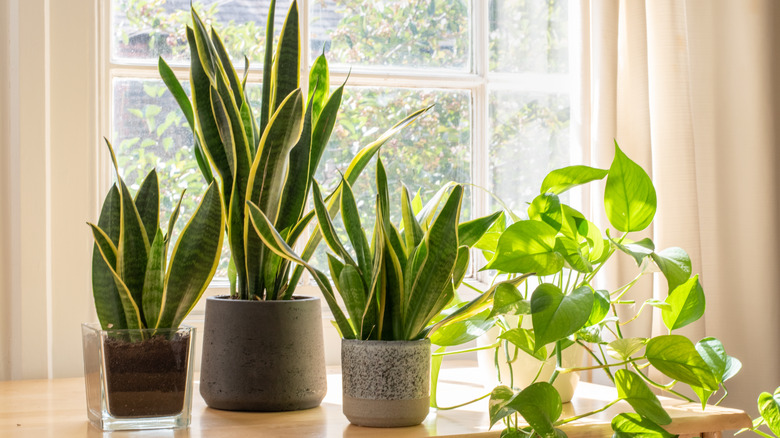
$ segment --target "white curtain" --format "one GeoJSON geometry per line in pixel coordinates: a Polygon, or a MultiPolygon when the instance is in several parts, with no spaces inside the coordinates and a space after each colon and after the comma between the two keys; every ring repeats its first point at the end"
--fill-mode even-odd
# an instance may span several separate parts
{"type": "MultiPolygon", "coordinates": [[[[682,331],[695,341],[708,335],[720,338],[729,354],[743,360],[743,371],[728,384],[730,394],[725,405],[756,412],[755,401],[761,391],[773,391],[780,383],[780,349],[776,341],[780,332],[780,291],[778,287],[780,256],[778,245],[780,178],[775,127],[778,117],[777,67],[772,63],[777,57],[775,22],[780,24],[780,7],[775,0],[581,0],[572,3],[579,9],[578,38],[572,36],[579,87],[575,94],[573,127],[577,138],[588,152],[591,165],[607,168],[612,160],[615,140],[632,159],[648,170],[656,186],[659,204],[653,229],[648,231],[659,249],[677,245],[689,252],[708,299],[704,319],[682,331]]],[[[639,301],[652,297],[665,298],[666,282],[658,277],[641,281],[633,295],[639,301]]],[[[637,271],[633,261],[624,259],[610,271],[610,284],[621,285],[632,279],[637,271]]],[[[664,329],[660,321],[646,317],[633,324],[632,336],[660,334],[664,329]]],[[[601,193],[593,192],[592,199],[600,200],[601,193]]]]}

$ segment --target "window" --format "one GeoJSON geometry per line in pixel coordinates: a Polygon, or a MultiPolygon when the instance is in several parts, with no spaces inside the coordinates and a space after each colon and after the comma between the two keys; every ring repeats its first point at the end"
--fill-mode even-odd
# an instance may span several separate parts
{"type": "MultiPolygon", "coordinates": [[[[324,51],[330,63],[332,86],[349,79],[340,115],[317,178],[328,192],[354,153],[408,113],[434,103],[432,111],[383,148],[381,154],[397,198],[401,182],[427,199],[442,184],[451,180],[487,188],[519,212],[534,197],[542,176],[552,169],[568,164],[575,153],[569,143],[568,0],[300,0],[303,66],[305,73],[315,58],[324,51]]],[[[184,187],[188,187],[182,217],[188,217],[205,186],[191,154],[192,137],[183,115],[159,78],[156,67],[157,56],[164,56],[183,82],[188,78],[188,50],[183,28],[189,19],[189,0],[112,0],[103,12],[104,35],[103,61],[105,132],[110,132],[123,174],[132,189],[154,165],[161,175],[163,222],[184,187]]],[[[204,20],[217,27],[237,65],[246,54],[252,66],[248,82],[259,84],[268,0],[212,0],[193,2],[204,20]]],[[[462,217],[486,215],[497,204],[486,191],[469,187],[462,217]]],[[[373,205],[373,173],[369,167],[355,188],[360,205],[373,205]]],[[[291,0],[278,0],[275,19],[278,32],[291,0]]],[[[225,276],[226,263],[217,274],[225,276]]],[[[372,225],[368,214],[366,228],[372,225]]]]}

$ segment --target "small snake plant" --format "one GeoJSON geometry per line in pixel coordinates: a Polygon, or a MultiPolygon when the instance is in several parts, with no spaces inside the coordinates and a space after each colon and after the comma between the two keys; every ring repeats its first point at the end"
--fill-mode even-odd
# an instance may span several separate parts
{"type": "Polygon", "coordinates": [[[92,263],[92,284],[95,305],[102,329],[143,329],[176,328],[193,308],[212,279],[219,261],[223,240],[224,219],[218,187],[213,183],[208,187],[195,211],[181,233],[168,259],[168,248],[181,204],[181,197],[169,220],[166,234],[161,230],[159,216],[159,186],[157,173],[154,169],[146,176],[134,198],[120,175],[115,155],[110,143],[106,140],[118,179],[105,198],[97,225],[88,222],[95,240],[92,263]]]}

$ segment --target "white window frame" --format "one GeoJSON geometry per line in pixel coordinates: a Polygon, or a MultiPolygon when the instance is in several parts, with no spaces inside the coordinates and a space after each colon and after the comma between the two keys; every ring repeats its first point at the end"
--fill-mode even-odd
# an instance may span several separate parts
{"type": "MultiPolygon", "coordinates": [[[[489,95],[493,89],[527,92],[569,92],[570,74],[502,73],[490,73],[489,68],[489,0],[469,0],[471,48],[468,71],[461,72],[440,68],[426,70],[388,67],[348,66],[331,63],[330,74],[332,83],[341,83],[349,77],[348,87],[379,86],[415,89],[433,89],[467,91],[470,95],[471,161],[470,182],[481,187],[490,188],[489,138],[490,134],[489,95]]],[[[112,82],[118,78],[147,79],[160,80],[156,63],[124,61],[115,64],[111,57],[111,0],[99,2],[100,15],[99,64],[100,128],[107,136],[111,134],[112,102],[112,82]]],[[[301,49],[301,77],[307,77],[311,63],[309,21],[311,0],[299,0],[299,21],[302,40],[301,49]]],[[[471,198],[473,218],[489,214],[490,198],[484,190],[472,190],[471,198]]],[[[112,179],[107,153],[101,149],[98,153],[101,171],[99,179],[103,197],[112,179]]],[[[206,300],[202,298],[185,322],[202,328],[206,300]]],[[[227,281],[216,279],[203,296],[226,295],[230,293],[227,281]]],[[[306,274],[297,290],[301,295],[321,296],[321,292],[308,279],[306,274]]],[[[189,66],[170,66],[180,80],[188,80],[189,66]]],[[[491,280],[479,273],[465,280],[483,286],[491,280]]],[[[248,82],[261,82],[263,72],[253,67],[249,73],[248,82]]],[[[582,152],[572,147],[572,161],[576,162],[582,152]]],[[[473,296],[473,291],[465,286],[462,290],[465,297],[473,296]]],[[[323,306],[324,320],[330,320],[330,313],[327,306],[323,306]]],[[[332,330],[325,326],[326,339],[332,330]]],[[[329,357],[327,362],[332,363],[337,357],[329,357]]],[[[303,89],[308,85],[307,81],[301,81],[303,89]]],[[[476,258],[482,258],[481,254],[475,252],[476,258]]]]}

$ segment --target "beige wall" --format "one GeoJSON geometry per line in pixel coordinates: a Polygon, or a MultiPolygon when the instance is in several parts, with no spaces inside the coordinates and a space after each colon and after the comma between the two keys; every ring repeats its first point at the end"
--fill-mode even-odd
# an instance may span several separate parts
{"type": "MultiPolygon", "coordinates": [[[[10,162],[9,115],[8,98],[10,86],[8,63],[2,63],[0,70],[0,380],[10,379],[10,341],[11,337],[10,320],[4,316],[10,305],[10,296],[8,292],[10,288],[10,211],[11,207],[10,190],[10,162]]],[[[0,7],[0,61],[9,59],[10,42],[9,37],[9,29],[10,2],[1,2],[0,7]]]]}
{"type": "Polygon", "coordinates": [[[58,1],[36,0],[12,0],[3,2],[2,20],[9,24],[0,26],[9,44],[2,49],[3,82],[10,85],[0,96],[0,102],[5,110],[2,117],[3,167],[0,255],[2,264],[0,282],[0,349],[2,356],[0,378],[8,379],[74,376],[81,374],[79,323],[92,319],[89,279],[90,244],[84,221],[96,215],[96,150],[97,146],[95,85],[97,81],[96,44],[96,0],[58,1]]]}

